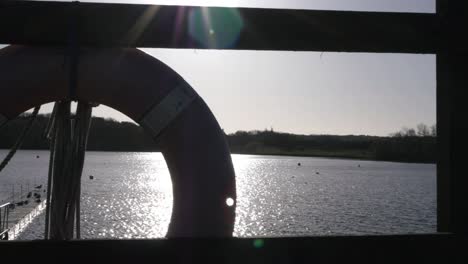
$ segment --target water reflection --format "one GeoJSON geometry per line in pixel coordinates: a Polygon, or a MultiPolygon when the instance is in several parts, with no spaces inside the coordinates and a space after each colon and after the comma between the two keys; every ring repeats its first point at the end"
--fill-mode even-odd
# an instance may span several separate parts
{"type": "Polygon", "coordinates": [[[161,153],[123,153],[106,158],[104,169],[101,165],[104,157],[96,153],[87,157],[85,172],[93,171],[94,175],[101,175],[99,178],[100,182],[83,182],[83,221],[84,238],[101,237],[124,238],[147,238],[164,237],[167,231],[172,211],[172,185],[169,172],[161,153]],[[89,225],[89,223],[98,223],[102,227],[97,227],[97,224],[89,225]]]}
{"type": "MultiPolygon", "coordinates": [[[[370,234],[434,232],[436,226],[435,165],[407,164],[364,161],[243,155],[233,155],[237,185],[236,217],[234,235],[240,237],[321,235],[338,234],[370,234]]],[[[142,238],[165,237],[170,219],[172,207],[172,189],[170,176],[162,155],[158,153],[107,154],[95,153],[89,156],[86,171],[101,175],[102,186],[94,181],[86,182],[83,209],[86,217],[83,221],[87,227],[83,237],[142,238]],[[101,166],[103,159],[111,163],[105,169],[101,166]],[[99,223],[91,225],[85,223],[99,223]]]]}
{"type": "MultiPolygon", "coordinates": [[[[261,156],[249,155],[233,155],[237,188],[236,215],[234,235],[240,237],[287,236],[358,234],[423,233],[436,231],[436,169],[434,165],[310,158],[261,156]]],[[[157,238],[164,237],[167,231],[172,211],[172,187],[169,173],[163,157],[160,153],[128,153],[88,152],[82,185],[82,237],[86,239],[93,238],[157,238]],[[89,180],[87,175],[95,175],[94,180],[89,180]]],[[[12,172],[17,171],[12,177],[25,177],[32,174],[24,173],[21,163],[30,163],[29,159],[20,154],[15,161],[12,172]]],[[[43,236],[43,220],[28,232],[37,236],[24,236],[23,239],[37,239],[43,236]]],[[[36,165],[45,180],[47,169],[45,163],[36,165]]]]}

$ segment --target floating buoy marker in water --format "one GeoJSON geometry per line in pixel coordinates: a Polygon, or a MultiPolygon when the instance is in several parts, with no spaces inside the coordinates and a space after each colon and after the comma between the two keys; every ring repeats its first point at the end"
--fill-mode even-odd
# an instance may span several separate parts
{"type": "Polygon", "coordinates": [[[89,179],[92,179],[90,180],[94,179],[94,176],[93,175],[89,175],[89,179]]]}
{"type": "Polygon", "coordinates": [[[301,166],[301,163],[300,162],[296,165],[301,166]]]}

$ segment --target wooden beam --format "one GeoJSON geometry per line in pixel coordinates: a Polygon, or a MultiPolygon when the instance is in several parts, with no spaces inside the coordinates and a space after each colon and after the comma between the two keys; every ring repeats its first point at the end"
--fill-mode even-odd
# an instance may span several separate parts
{"type": "Polygon", "coordinates": [[[353,52],[412,53],[435,53],[443,49],[443,38],[438,17],[434,14],[366,12],[297,10],[246,8],[213,8],[119,4],[44,2],[0,2],[0,43],[11,44],[61,46],[68,45],[71,34],[76,37],[80,46],[178,48],[261,50],[319,51],[353,52]],[[198,29],[198,36],[193,32],[199,19],[196,15],[206,13],[213,14],[229,14],[211,19],[211,27],[207,27],[203,30],[198,29]],[[227,21],[230,13],[235,19],[240,18],[242,24],[239,31],[234,29],[232,21],[227,21]],[[200,36],[214,39],[218,41],[201,41],[200,36]],[[222,42],[228,38],[233,38],[232,34],[237,34],[233,41],[222,42]],[[222,28],[221,33],[209,29],[213,28],[222,28]]]}
{"type": "Polygon", "coordinates": [[[201,238],[168,239],[152,240],[99,240],[43,241],[39,240],[19,242],[8,242],[0,243],[0,249],[15,257],[20,255],[23,262],[36,262],[39,256],[47,256],[49,262],[61,262],[72,259],[73,263],[89,262],[90,259],[104,259],[111,263],[154,263],[156,259],[164,262],[187,263],[241,263],[245,264],[272,263],[303,263],[308,262],[333,263],[425,263],[430,261],[438,263],[458,263],[457,259],[467,259],[466,245],[467,240],[448,235],[429,235],[369,236],[359,236],[337,237],[327,236],[315,237],[243,239],[235,238],[231,239],[201,238]]]}
{"type": "Polygon", "coordinates": [[[466,163],[465,147],[468,142],[464,128],[466,118],[465,114],[466,102],[465,92],[468,81],[468,54],[466,37],[468,18],[468,1],[438,0],[437,5],[437,15],[443,20],[446,31],[446,37],[447,49],[437,53],[437,111],[438,147],[439,157],[437,167],[437,178],[438,232],[452,232],[458,235],[468,235],[468,191],[468,178],[465,171],[466,163]]]}
{"type": "MultiPolygon", "coordinates": [[[[437,161],[437,232],[453,232],[453,228],[451,222],[451,203],[450,192],[451,188],[450,184],[451,180],[450,159],[450,123],[451,109],[449,83],[449,60],[447,52],[438,52],[436,58],[436,64],[437,94],[436,98],[437,112],[437,154],[438,152],[437,161]]],[[[436,12],[439,17],[445,17],[447,12],[447,0],[436,0],[436,12]]]]}

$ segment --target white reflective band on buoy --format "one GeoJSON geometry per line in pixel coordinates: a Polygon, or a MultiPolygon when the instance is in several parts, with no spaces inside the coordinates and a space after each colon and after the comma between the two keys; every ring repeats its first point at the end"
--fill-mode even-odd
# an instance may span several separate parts
{"type": "Polygon", "coordinates": [[[8,119],[1,114],[0,115],[0,128],[7,120],[8,119]]]}
{"type": "Polygon", "coordinates": [[[151,109],[139,122],[141,126],[150,131],[152,137],[157,138],[164,128],[166,128],[170,123],[173,120],[184,110],[186,109],[197,96],[196,94],[188,84],[182,83],[175,88],[158,104],[151,109]]]}

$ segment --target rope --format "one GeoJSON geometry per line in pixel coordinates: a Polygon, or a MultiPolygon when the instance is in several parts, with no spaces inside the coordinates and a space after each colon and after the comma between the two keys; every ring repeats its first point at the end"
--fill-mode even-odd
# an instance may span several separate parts
{"type": "Polygon", "coordinates": [[[33,113],[31,114],[28,122],[22,131],[20,135],[15,143],[9,152],[0,165],[0,172],[6,167],[9,162],[13,157],[17,151],[21,146],[25,138],[32,126],[35,120],[40,109],[40,106],[34,108],[33,113]]]}
{"type": "Polygon", "coordinates": [[[70,101],[56,103],[56,111],[51,120],[51,130],[47,134],[52,135],[51,142],[51,163],[49,164],[48,195],[49,207],[46,211],[46,216],[45,235],[46,239],[68,240],[73,238],[74,228],[76,228],[76,238],[80,238],[80,213],[81,177],[84,163],[86,146],[91,122],[92,105],[85,102],[78,102],[77,112],[75,117],[72,121],[70,110],[70,101]]]}
{"type": "Polygon", "coordinates": [[[69,63],[68,90],[68,97],[72,100],[76,100],[76,92],[78,83],[77,69],[78,69],[80,50],[78,44],[78,40],[79,36],[78,31],[78,15],[80,3],[77,1],[73,2],[70,16],[68,18],[68,47],[67,47],[69,59],[70,59],[69,63]]]}
{"type": "MultiPolygon", "coordinates": [[[[54,111],[46,131],[46,136],[51,139],[51,154],[49,166],[48,185],[47,197],[48,203],[46,214],[45,237],[47,239],[69,240],[73,238],[73,229],[76,223],[76,237],[80,239],[80,212],[81,176],[83,168],[87,140],[91,121],[92,105],[85,102],[78,102],[77,110],[74,122],[71,118],[70,109],[70,101],[57,102],[54,107],[54,111]]],[[[68,85],[68,96],[69,100],[76,100],[76,92],[78,79],[77,74],[79,59],[78,32],[77,31],[79,2],[75,2],[68,24],[68,54],[69,58],[68,85]]]]}
{"type": "Polygon", "coordinates": [[[45,233],[44,238],[49,240],[49,232],[50,210],[51,190],[52,174],[53,168],[52,164],[55,157],[55,140],[52,140],[52,135],[56,117],[57,113],[58,104],[55,103],[49,120],[46,129],[44,133],[45,138],[50,140],[50,152],[49,163],[48,178],[46,200],[46,208],[45,233]]]}

